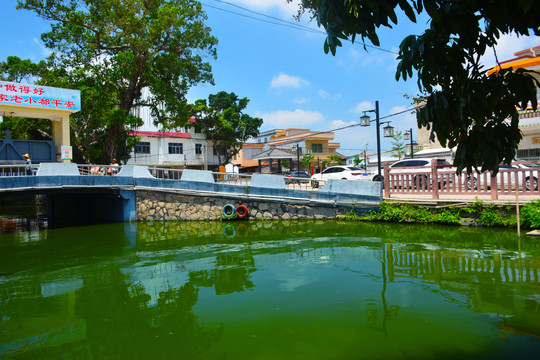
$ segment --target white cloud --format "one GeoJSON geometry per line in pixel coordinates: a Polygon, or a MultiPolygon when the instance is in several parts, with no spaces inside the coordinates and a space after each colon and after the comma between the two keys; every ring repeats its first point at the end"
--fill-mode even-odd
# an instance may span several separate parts
{"type": "MultiPolygon", "coordinates": [[[[518,37],[512,34],[502,35],[498,41],[498,43],[495,48],[498,60],[501,62],[515,58],[514,53],[523,50],[536,46],[540,43],[540,37],[536,36],[524,36],[518,37]]],[[[496,65],[496,59],[493,50],[488,49],[481,60],[482,64],[490,68],[496,65]]]]}
{"type": "Polygon", "coordinates": [[[388,52],[383,52],[369,47],[367,51],[363,49],[361,43],[355,42],[356,46],[352,46],[348,48],[348,52],[345,54],[346,60],[337,63],[348,68],[356,68],[359,66],[363,68],[367,67],[378,68],[391,66],[392,69],[395,70],[398,49],[394,48],[391,49],[395,54],[388,52]]]}
{"type": "Polygon", "coordinates": [[[312,128],[314,124],[321,123],[324,119],[323,115],[319,112],[297,109],[294,111],[287,111],[281,110],[268,113],[256,113],[256,116],[262,118],[265,126],[271,128],[279,128],[302,127],[312,128]]]}
{"type": "Polygon", "coordinates": [[[309,85],[309,82],[297,76],[292,76],[282,72],[278,75],[273,77],[270,84],[270,88],[280,88],[287,87],[298,88],[309,85]]]}
{"type": "MultiPolygon", "coordinates": [[[[360,153],[367,147],[371,140],[374,145],[373,138],[373,131],[368,128],[357,126],[352,127],[341,130],[336,130],[334,133],[334,141],[340,143],[340,147],[337,151],[342,154],[348,156],[360,153]]],[[[331,123],[331,128],[334,129],[342,128],[346,126],[358,124],[357,121],[346,122],[342,120],[333,120],[331,123]]]]}
{"type": "Polygon", "coordinates": [[[333,120],[331,123],[333,129],[340,128],[351,125],[357,124],[359,123],[355,121],[345,122],[344,121],[339,119],[340,120],[333,120]]]}
{"type": "Polygon", "coordinates": [[[47,48],[40,42],[38,38],[33,38],[33,40],[34,44],[38,46],[41,50],[42,55],[45,57],[49,56],[52,52],[52,51],[47,48]]]}
{"type": "Polygon", "coordinates": [[[357,113],[362,113],[365,111],[373,110],[375,107],[375,105],[368,101],[363,101],[355,106],[354,108],[350,109],[350,112],[357,113]]]}
{"type": "Polygon", "coordinates": [[[343,96],[340,94],[338,94],[332,95],[326,91],[322,89],[319,89],[318,92],[319,97],[323,99],[327,99],[338,100],[343,96]]]}
{"type": "Polygon", "coordinates": [[[296,98],[291,101],[294,103],[298,104],[302,104],[312,101],[308,98],[304,97],[298,97],[300,98],[296,98]]]}
{"type": "MultiPolygon", "coordinates": [[[[402,114],[398,115],[392,117],[387,119],[391,121],[391,125],[397,130],[403,132],[412,128],[414,141],[416,139],[417,121],[415,112],[411,110],[412,111],[407,111],[402,114]]],[[[404,106],[393,106],[389,111],[388,115],[395,114],[407,110],[408,108],[404,106]]]]}
{"type": "Polygon", "coordinates": [[[318,94],[321,98],[325,99],[329,97],[330,95],[329,93],[321,89],[318,90],[318,94]]]}

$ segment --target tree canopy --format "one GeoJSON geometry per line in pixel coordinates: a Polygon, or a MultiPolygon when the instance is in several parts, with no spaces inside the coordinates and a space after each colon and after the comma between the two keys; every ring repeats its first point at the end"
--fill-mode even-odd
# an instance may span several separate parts
{"type": "Polygon", "coordinates": [[[397,12],[403,12],[410,21],[416,22],[416,16],[424,12],[430,17],[429,25],[421,35],[410,35],[404,38],[400,45],[396,78],[406,80],[416,74],[420,93],[425,97],[425,106],[417,111],[418,126],[431,129],[431,140],[437,139],[443,147],[458,147],[454,163],[459,171],[481,166],[483,170],[497,170],[500,162],[509,163],[515,158],[517,148],[522,136],[518,126],[519,119],[516,107],[524,109],[530,103],[535,110],[537,106],[536,88],[540,83],[532,76],[530,71],[507,69],[488,75],[480,60],[489,51],[493,51],[501,35],[505,34],[528,35],[540,35],[538,8],[534,0],[380,0],[376,1],[356,0],[339,1],[327,0],[303,0],[299,14],[307,11],[326,29],[327,37],[324,43],[324,51],[334,54],[344,39],[355,40],[358,34],[364,43],[366,39],[376,46],[381,45],[377,33],[380,27],[391,27],[398,22],[397,12]]]}
{"type": "Polygon", "coordinates": [[[209,95],[208,100],[204,99],[197,100],[192,106],[192,114],[195,120],[194,125],[204,131],[208,140],[212,142],[218,156],[218,160],[220,165],[228,163],[232,157],[240,152],[242,145],[250,138],[258,136],[260,127],[263,121],[262,119],[245,114],[244,111],[250,101],[246,98],[240,98],[235,94],[222,91],[214,95],[209,95]]]}
{"type": "MultiPolygon", "coordinates": [[[[50,71],[64,70],[61,79],[56,78],[55,83],[63,82],[65,87],[80,89],[84,109],[72,117],[72,127],[77,135],[76,142],[83,151],[90,143],[102,145],[102,162],[115,157],[118,150],[124,148],[129,130],[140,124],[140,119],[132,114],[136,107],[149,107],[156,122],[167,128],[173,124],[181,127],[189,118],[189,108],[185,96],[190,87],[201,82],[213,82],[210,63],[204,61],[206,57],[215,58],[217,39],[211,35],[211,29],[204,24],[206,17],[199,2],[194,0],[19,0],[17,8],[32,11],[41,18],[52,21],[51,30],[41,37],[47,47],[55,51],[48,59],[48,67],[50,71]],[[150,96],[143,97],[143,91],[147,87],[150,96]]],[[[51,78],[49,85],[56,86],[51,78]]]]}

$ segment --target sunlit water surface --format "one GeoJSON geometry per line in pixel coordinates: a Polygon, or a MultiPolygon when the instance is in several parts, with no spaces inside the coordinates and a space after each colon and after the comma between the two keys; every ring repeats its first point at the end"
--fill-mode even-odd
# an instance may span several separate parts
{"type": "Polygon", "coordinates": [[[511,230],[452,227],[440,227],[334,222],[267,222],[188,222],[115,224],[34,231],[15,231],[0,234],[0,357],[23,359],[483,359],[540,358],[540,293],[539,280],[540,240],[529,237],[518,238],[511,230]]]}

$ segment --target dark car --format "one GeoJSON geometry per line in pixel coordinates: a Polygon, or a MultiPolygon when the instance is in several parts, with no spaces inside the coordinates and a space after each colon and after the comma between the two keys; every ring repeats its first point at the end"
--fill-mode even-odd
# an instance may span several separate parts
{"type": "Polygon", "coordinates": [[[299,183],[297,184],[303,183],[307,183],[311,177],[307,172],[303,171],[294,171],[285,175],[285,181],[287,184],[294,183],[299,183]]]}

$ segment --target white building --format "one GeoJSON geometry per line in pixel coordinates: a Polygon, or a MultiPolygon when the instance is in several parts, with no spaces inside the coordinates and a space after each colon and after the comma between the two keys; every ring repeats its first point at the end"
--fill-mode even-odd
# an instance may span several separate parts
{"type": "MultiPolygon", "coordinates": [[[[145,107],[139,107],[133,110],[133,115],[139,117],[143,120],[144,124],[132,132],[132,136],[138,137],[139,139],[127,163],[129,165],[143,165],[153,167],[165,167],[207,169],[214,170],[219,164],[217,154],[212,144],[207,140],[205,135],[194,127],[177,128],[172,131],[164,131],[160,128],[155,126],[149,108],[145,107]]],[[[142,96],[149,96],[148,92],[144,91],[142,96]]],[[[194,123],[196,119],[190,119],[188,123],[194,123]]]]}
{"type": "Polygon", "coordinates": [[[218,165],[218,158],[213,146],[209,146],[204,134],[196,132],[194,128],[190,128],[189,130],[182,132],[150,131],[137,130],[132,132],[133,136],[137,136],[139,140],[136,145],[127,164],[132,165],[143,165],[155,167],[163,166],[165,167],[211,169],[218,165]]]}

